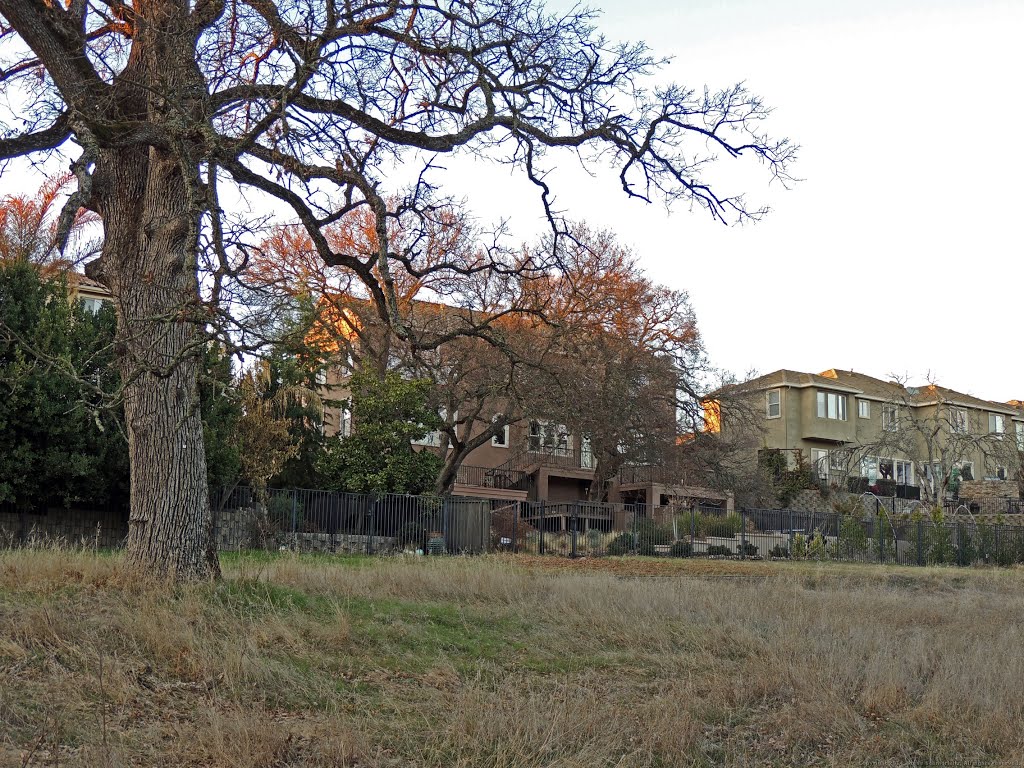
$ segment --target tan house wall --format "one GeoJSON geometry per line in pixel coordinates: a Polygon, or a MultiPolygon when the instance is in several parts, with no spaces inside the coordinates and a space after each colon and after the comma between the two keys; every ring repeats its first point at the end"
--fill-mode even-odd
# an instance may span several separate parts
{"type": "MultiPolygon", "coordinates": [[[[760,425],[763,430],[762,448],[801,450],[805,460],[810,462],[815,449],[829,451],[843,446],[856,447],[883,442],[882,405],[893,404],[893,399],[879,396],[876,392],[857,392],[841,385],[832,386],[831,382],[820,380],[809,384],[797,384],[791,381],[767,382],[743,396],[746,407],[761,415],[760,425]],[[817,414],[817,392],[833,392],[847,396],[847,420],[819,418],[817,414]],[[781,414],[778,418],[767,418],[767,392],[777,388],[780,392],[781,414]],[[859,416],[858,399],[870,403],[870,414],[866,419],[859,416]]],[[[1024,422],[1024,413],[1011,404],[992,403],[989,408],[974,402],[958,403],[954,394],[950,402],[910,406],[899,403],[900,413],[904,418],[908,408],[912,408],[919,420],[939,419],[945,423],[949,415],[936,413],[951,406],[962,407],[968,412],[968,427],[972,435],[983,436],[988,433],[990,413],[1001,413],[1005,420],[1005,440],[1016,441],[1015,424],[1024,422]]],[[[918,435],[916,448],[911,455],[890,449],[878,451],[881,458],[914,462],[913,483],[919,485],[924,481],[919,475],[920,464],[925,463],[927,454],[925,439],[918,435]]],[[[976,481],[995,474],[996,462],[979,446],[968,446],[962,460],[972,462],[976,481]]],[[[938,444],[945,444],[950,438],[948,425],[942,425],[938,444]]],[[[723,414],[723,431],[729,428],[728,412],[723,414]]],[[[879,386],[897,386],[877,379],[879,386]]],[[[851,474],[857,474],[857,467],[851,467],[851,474]]],[[[1012,467],[1007,467],[1008,474],[1012,474],[1012,467]]]]}

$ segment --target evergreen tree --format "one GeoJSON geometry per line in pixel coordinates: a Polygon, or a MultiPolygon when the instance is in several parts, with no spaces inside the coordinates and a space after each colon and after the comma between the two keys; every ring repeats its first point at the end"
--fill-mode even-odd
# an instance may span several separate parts
{"type": "Polygon", "coordinates": [[[128,455],[120,409],[111,407],[106,394],[118,391],[121,382],[112,361],[115,320],[113,308],[105,305],[95,316],[69,297],[65,280],[41,278],[38,268],[23,262],[4,261],[0,263],[0,499],[24,508],[57,502],[102,505],[125,500],[128,486],[128,455]]]}

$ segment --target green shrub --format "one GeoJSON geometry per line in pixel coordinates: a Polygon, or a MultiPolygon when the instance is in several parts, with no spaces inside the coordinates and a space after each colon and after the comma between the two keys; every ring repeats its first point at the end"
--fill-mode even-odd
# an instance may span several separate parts
{"type": "Polygon", "coordinates": [[[624,555],[632,552],[644,556],[656,556],[655,546],[669,544],[673,539],[672,531],[668,527],[659,525],[649,518],[640,518],[635,520],[631,530],[620,533],[608,544],[607,550],[609,555],[624,555]]]}
{"type": "Polygon", "coordinates": [[[748,557],[755,557],[759,548],[750,542],[745,542],[739,548],[739,554],[748,557]]]}
{"type": "Polygon", "coordinates": [[[840,556],[846,558],[856,558],[864,555],[868,549],[868,536],[862,521],[853,515],[843,515],[840,525],[839,546],[840,556]]]}
{"type": "Polygon", "coordinates": [[[732,537],[741,531],[742,527],[742,519],[740,515],[736,513],[731,513],[722,517],[706,517],[702,519],[703,527],[702,531],[703,535],[713,537],[723,537],[727,538],[732,537]]]}
{"type": "Polygon", "coordinates": [[[878,479],[875,484],[879,496],[895,496],[897,484],[895,480],[885,479],[878,479]]]}
{"type": "Polygon", "coordinates": [[[807,553],[807,539],[805,535],[801,533],[796,533],[793,537],[791,551],[792,557],[796,559],[803,559],[807,553]]]}
{"type": "Polygon", "coordinates": [[[781,544],[777,544],[769,551],[769,556],[773,558],[790,558],[789,548],[781,544]]]}
{"type": "Polygon", "coordinates": [[[828,556],[828,551],[825,539],[820,532],[816,530],[810,539],[807,545],[807,551],[806,556],[811,559],[815,559],[819,560],[824,559],[828,556]]]}
{"type": "Polygon", "coordinates": [[[690,542],[682,541],[678,541],[673,543],[669,551],[669,556],[676,558],[684,558],[692,556],[692,545],[690,542]]]}
{"type": "Polygon", "coordinates": [[[929,564],[940,564],[953,563],[957,560],[952,541],[952,531],[943,523],[934,523],[929,526],[925,537],[927,542],[926,559],[929,564]]]}
{"type": "Polygon", "coordinates": [[[711,545],[707,547],[707,555],[712,556],[727,556],[733,554],[731,549],[727,546],[723,545],[711,545]]]}
{"type": "Polygon", "coordinates": [[[868,478],[862,477],[851,477],[847,479],[847,485],[849,492],[860,495],[867,492],[869,484],[868,478]]]}
{"type": "Polygon", "coordinates": [[[607,554],[617,556],[629,554],[634,549],[634,537],[632,533],[628,532],[624,532],[615,536],[607,546],[607,554]]]}

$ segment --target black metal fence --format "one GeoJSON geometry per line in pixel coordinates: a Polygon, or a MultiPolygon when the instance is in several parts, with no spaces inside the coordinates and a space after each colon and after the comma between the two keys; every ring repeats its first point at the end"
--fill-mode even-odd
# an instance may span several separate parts
{"type": "Polygon", "coordinates": [[[490,522],[494,501],[459,497],[356,494],[304,489],[271,489],[259,492],[249,488],[236,488],[222,493],[214,500],[216,541],[221,550],[252,549],[287,549],[305,552],[364,553],[371,554],[410,550],[433,554],[452,553],[483,553],[491,548],[490,522]]]}
{"type": "MultiPolygon", "coordinates": [[[[717,506],[649,506],[581,501],[539,502],[442,496],[366,495],[315,490],[234,488],[213,494],[216,541],[221,550],[265,549],[310,552],[385,554],[405,551],[428,555],[496,552],[587,557],[626,555],[744,559],[824,560],[910,565],[1024,564],[1024,526],[978,521],[962,506],[938,520],[920,504],[914,507],[884,499],[868,499],[851,514],[812,512],[783,509],[743,509],[732,512],[717,506]]],[[[63,509],[43,509],[17,513],[0,505],[0,545],[17,545],[44,540],[87,541],[98,547],[119,546],[127,532],[127,515],[120,509],[110,515],[63,509]]]]}

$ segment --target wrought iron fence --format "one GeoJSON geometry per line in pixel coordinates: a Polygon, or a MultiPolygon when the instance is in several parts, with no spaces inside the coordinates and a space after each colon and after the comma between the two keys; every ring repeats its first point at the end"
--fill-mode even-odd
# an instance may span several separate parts
{"type": "MultiPolygon", "coordinates": [[[[955,565],[1024,563],[1024,525],[980,523],[967,514],[936,522],[921,510],[876,497],[853,514],[775,509],[742,509],[735,511],[709,506],[650,506],[582,501],[538,502],[447,496],[368,495],[316,490],[235,488],[213,494],[216,542],[221,550],[264,549],[310,552],[383,554],[406,551],[429,555],[496,552],[592,557],[624,555],[782,560],[825,560],[907,565],[951,564],[955,565]]],[[[96,546],[117,547],[124,538],[127,520],[123,510],[109,516],[55,509],[16,513],[0,505],[0,542],[15,546],[36,539],[91,540],[96,546]]]]}
{"type": "Polygon", "coordinates": [[[260,492],[250,488],[236,488],[220,495],[215,506],[215,528],[218,547],[222,550],[255,548],[266,549],[289,549],[303,552],[362,553],[372,554],[409,550],[432,554],[453,553],[481,553],[490,550],[491,500],[445,496],[368,495],[304,489],[270,489],[260,492]]]}

